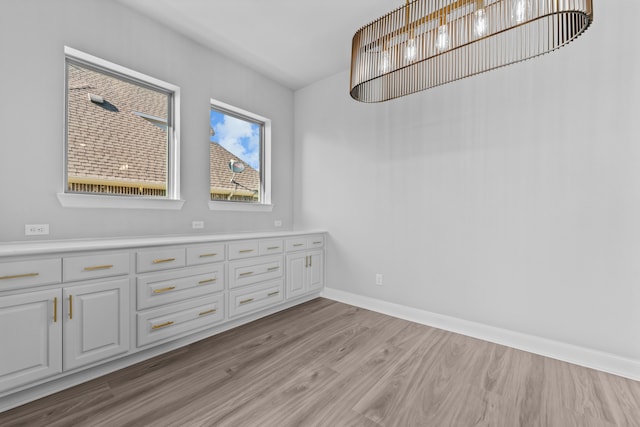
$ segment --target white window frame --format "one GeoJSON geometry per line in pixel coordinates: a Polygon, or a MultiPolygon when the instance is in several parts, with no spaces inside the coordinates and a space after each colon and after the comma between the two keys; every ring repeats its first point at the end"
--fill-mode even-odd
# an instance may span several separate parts
{"type": "Polygon", "coordinates": [[[69,47],[65,45],[64,49],[65,59],[64,63],[65,71],[64,98],[65,102],[64,111],[64,135],[63,174],[61,191],[57,195],[59,201],[63,207],[80,208],[156,209],[180,210],[185,201],[180,198],[180,88],[177,86],[69,47]],[[172,93],[172,126],[168,146],[167,191],[167,196],[162,198],[92,194],[70,193],[66,192],[67,180],[67,88],[67,59],[122,76],[133,83],[142,82],[160,88],[172,93]]]}
{"type": "Polygon", "coordinates": [[[237,211],[260,212],[271,212],[273,208],[271,201],[271,120],[256,114],[212,98],[210,100],[210,107],[228,111],[241,117],[245,117],[250,120],[259,122],[263,124],[263,136],[261,158],[261,167],[265,170],[261,170],[261,198],[260,202],[253,202],[209,200],[208,204],[211,211],[237,211]]]}

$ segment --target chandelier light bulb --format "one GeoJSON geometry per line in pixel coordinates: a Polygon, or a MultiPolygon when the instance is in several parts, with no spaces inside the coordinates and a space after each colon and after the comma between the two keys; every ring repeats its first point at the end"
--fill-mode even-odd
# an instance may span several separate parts
{"type": "Polygon", "coordinates": [[[517,24],[522,23],[528,19],[531,5],[529,0],[512,0],[512,20],[517,24]]]}
{"type": "Polygon", "coordinates": [[[442,25],[438,28],[438,32],[436,42],[436,47],[438,51],[443,51],[448,49],[450,42],[448,29],[448,25],[442,25]]]}
{"type": "Polygon", "coordinates": [[[473,26],[474,30],[475,37],[480,37],[484,36],[487,32],[488,25],[485,11],[483,8],[478,10],[474,13],[474,22],[473,26]]]}
{"type": "Polygon", "coordinates": [[[388,50],[384,50],[382,53],[382,57],[380,69],[384,74],[390,70],[390,55],[388,50]]]}
{"type": "Polygon", "coordinates": [[[417,55],[417,50],[415,40],[412,38],[407,41],[405,55],[405,57],[408,62],[412,62],[416,59],[417,55]]]}

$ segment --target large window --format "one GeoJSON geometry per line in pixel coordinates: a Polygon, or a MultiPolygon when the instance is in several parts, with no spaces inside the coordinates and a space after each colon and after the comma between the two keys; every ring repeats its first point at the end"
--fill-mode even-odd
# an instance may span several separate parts
{"type": "Polygon", "coordinates": [[[116,196],[122,199],[179,200],[179,157],[177,107],[179,88],[153,78],[66,47],[66,117],[65,194],[91,196],[116,196]]]}
{"type": "Polygon", "coordinates": [[[263,206],[270,204],[269,178],[270,126],[270,120],[218,101],[211,99],[210,118],[210,205],[212,209],[219,209],[221,205],[229,209],[237,208],[242,205],[250,205],[263,206]]]}

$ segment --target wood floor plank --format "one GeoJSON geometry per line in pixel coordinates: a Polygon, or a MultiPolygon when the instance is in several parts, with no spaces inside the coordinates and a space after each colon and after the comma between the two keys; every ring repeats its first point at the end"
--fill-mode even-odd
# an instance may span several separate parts
{"type": "Polygon", "coordinates": [[[5,427],[23,426],[34,427],[211,426],[274,427],[313,426],[324,427],[441,426],[640,427],[640,383],[506,347],[436,329],[320,298],[39,400],[0,414],[0,426],[5,427]]]}

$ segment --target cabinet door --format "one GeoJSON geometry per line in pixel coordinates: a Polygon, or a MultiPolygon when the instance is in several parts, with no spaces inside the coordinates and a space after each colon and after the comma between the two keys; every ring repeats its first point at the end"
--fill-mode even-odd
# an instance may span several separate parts
{"type": "Polygon", "coordinates": [[[25,384],[54,375],[62,371],[62,350],[61,346],[62,338],[61,293],[60,289],[34,292],[0,298],[0,392],[25,384]]]}
{"type": "Polygon", "coordinates": [[[287,256],[287,269],[286,292],[286,298],[291,298],[302,295],[306,292],[305,286],[306,280],[308,260],[306,252],[302,252],[287,256]]]}
{"type": "Polygon", "coordinates": [[[308,291],[313,291],[318,290],[322,288],[324,283],[324,257],[322,251],[315,252],[309,252],[308,255],[309,259],[308,276],[307,275],[308,283],[308,291]]]}
{"type": "Polygon", "coordinates": [[[128,351],[129,347],[129,279],[121,279],[94,284],[63,288],[63,295],[65,306],[64,337],[64,370],[75,368],[117,355],[128,351]]]}

